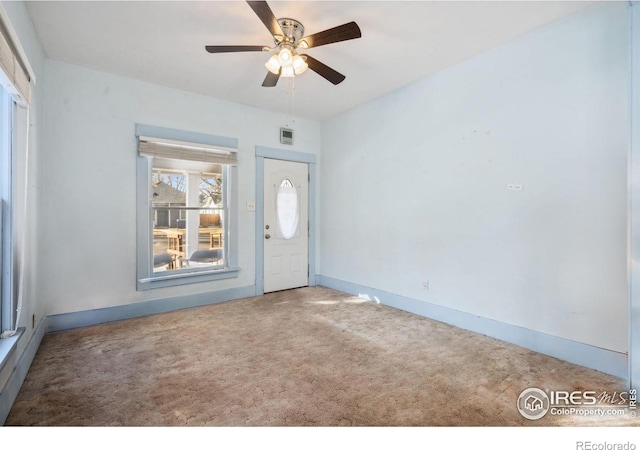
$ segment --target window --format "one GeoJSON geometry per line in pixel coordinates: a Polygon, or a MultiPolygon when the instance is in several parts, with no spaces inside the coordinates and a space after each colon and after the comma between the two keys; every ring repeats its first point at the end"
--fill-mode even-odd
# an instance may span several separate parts
{"type": "Polygon", "coordinates": [[[138,289],[145,289],[212,280],[237,276],[235,229],[236,206],[235,197],[235,187],[236,149],[227,145],[235,145],[235,140],[142,125],[138,125],[138,289]],[[167,136],[176,136],[182,139],[168,139],[167,136]]]}
{"type": "MultiPolygon", "coordinates": [[[[20,336],[24,330],[20,325],[20,315],[24,293],[24,283],[27,260],[28,231],[31,224],[28,205],[29,139],[30,130],[29,109],[31,94],[31,86],[36,80],[31,66],[4,9],[0,6],[0,322],[2,326],[1,339],[20,336]]],[[[0,344],[0,366],[8,349],[13,347],[0,344]]]]}

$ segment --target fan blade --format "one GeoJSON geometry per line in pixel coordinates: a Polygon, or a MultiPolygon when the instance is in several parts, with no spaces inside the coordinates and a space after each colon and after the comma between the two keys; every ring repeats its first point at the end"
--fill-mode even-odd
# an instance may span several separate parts
{"type": "Polygon", "coordinates": [[[207,52],[212,53],[240,52],[255,52],[262,51],[266,48],[263,46],[259,46],[237,45],[206,45],[205,48],[207,52]]]}
{"type": "Polygon", "coordinates": [[[263,87],[275,87],[279,79],[280,75],[282,69],[280,69],[278,74],[273,74],[272,72],[268,71],[267,75],[264,80],[262,84],[263,87]]]}
{"type": "Polygon", "coordinates": [[[361,30],[355,22],[351,22],[346,24],[329,29],[309,36],[303,37],[299,46],[303,48],[310,48],[342,41],[354,39],[361,37],[361,30]]]}
{"type": "Polygon", "coordinates": [[[341,83],[346,77],[328,66],[313,58],[308,55],[304,54],[300,56],[306,59],[305,60],[309,68],[317,73],[335,85],[341,83]]]}
{"type": "Polygon", "coordinates": [[[255,13],[260,19],[273,36],[279,35],[280,36],[285,36],[277,20],[269,6],[266,1],[246,1],[255,13]]]}

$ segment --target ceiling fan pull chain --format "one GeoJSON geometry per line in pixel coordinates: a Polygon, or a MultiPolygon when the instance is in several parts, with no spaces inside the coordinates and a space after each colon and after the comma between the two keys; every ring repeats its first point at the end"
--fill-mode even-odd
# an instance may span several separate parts
{"type": "Polygon", "coordinates": [[[292,86],[292,97],[291,116],[291,120],[292,124],[295,123],[295,78],[292,78],[292,82],[291,80],[292,86]]]}
{"type": "Polygon", "coordinates": [[[292,78],[285,78],[285,116],[289,119],[293,121],[294,108],[295,96],[295,78],[291,77],[292,78]]]}

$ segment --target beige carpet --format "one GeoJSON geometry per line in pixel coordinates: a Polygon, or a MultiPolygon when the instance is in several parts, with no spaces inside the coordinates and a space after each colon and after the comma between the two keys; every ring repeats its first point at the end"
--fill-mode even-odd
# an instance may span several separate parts
{"type": "Polygon", "coordinates": [[[6,423],[7,425],[89,426],[472,426],[638,425],[636,419],[612,417],[547,416],[535,422],[523,418],[515,407],[518,396],[526,388],[609,391],[624,391],[625,385],[621,379],[544,356],[507,343],[324,288],[314,287],[275,293],[247,299],[46,335],[6,423]]]}

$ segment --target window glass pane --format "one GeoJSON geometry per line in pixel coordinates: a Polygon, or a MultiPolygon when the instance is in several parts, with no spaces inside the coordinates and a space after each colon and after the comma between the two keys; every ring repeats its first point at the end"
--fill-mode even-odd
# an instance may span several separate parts
{"type": "Polygon", "coordinates": [[[224,268],[226,264],[226,254],[224,246],[225,237],[225,210],[223,190],[224,184],[222,174],[205,174],[154,169],[152,175],[153,251],[153,273],[159,272],[198,269],[224,268]]]}
{"type": "Polygon", "coordinates": [[[14,183],[12,172],[12,133],[15,125],[12,118],[14,111],[14,101],[0,84],[0,200],[0,247],[0,323],[1,327],[0,331],[12,329],[14,325],[13,320],[15,310],[14,305],[14,264],[12,252],[13,231],[12,214],[12,194],[14,183]]]}
{"type": "Polygon", "coordinates": [[[288,179],[284,179],[278,189],[276,200],[276,206],[278,229],[278,237],[288,240],[297,235],[299,218],[298,193],[292,182],[288,179]]]}
{"type": "Polygon", "coordinates": [[[216,176],[207,174],[202,174],[200,186],[200,206],[205,207],[222,207],[223,198],[222,193],[222,174],[216,176]]]}

